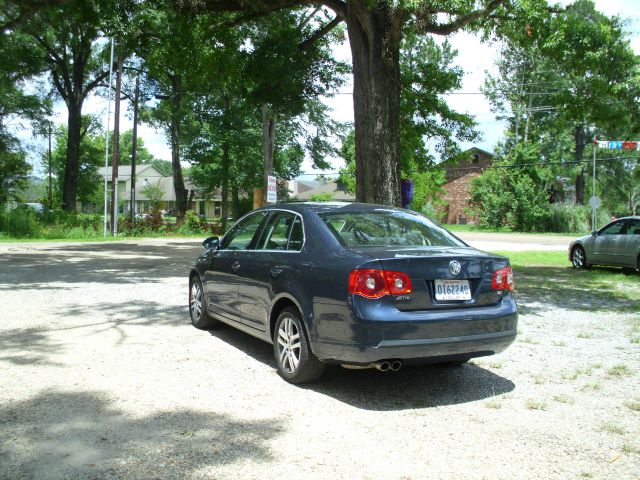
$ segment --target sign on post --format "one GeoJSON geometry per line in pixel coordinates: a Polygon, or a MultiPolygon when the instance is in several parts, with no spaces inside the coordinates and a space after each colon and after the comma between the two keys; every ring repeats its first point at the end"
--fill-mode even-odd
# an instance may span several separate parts
{"type": "Polygon", "coordinates": [[[267,199],[267,203],[276,203],[277,201],[277,192],[276,177],[272,176],[268,176],[268,182],[267,199]]]}

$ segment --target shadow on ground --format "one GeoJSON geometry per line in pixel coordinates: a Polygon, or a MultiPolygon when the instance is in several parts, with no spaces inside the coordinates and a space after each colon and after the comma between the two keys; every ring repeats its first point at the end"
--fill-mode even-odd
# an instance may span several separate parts
{"type": "Polygon", "coordinates": [[[615,313],[640,312],[640,274],[625,276],[621,269],[597,267],[592,270],[577,271],[572,268],[544,267],[526,267],[524,268],[515,268],[516,289],[521,313],[534,315],[557,308],[582,311],[615,313]]]}
{"type": "Polygon", "coordinates": [[[166,245],[152,245],[144,243],[105,243],[51,246],[44,247],[28,252],[19,251],[6,253],[0,256],[0,289],[31,288],[43,288],[48,283],[65,283],[69,285],[93,283],[120,284],[157,281],[164,278],[179,277],[187,277],[190,268],[199,254],[204,250],[197,241],[173,242],[166,245]]]}
{"type": "MultiPolygon", "coordinates": [[[[397,372],[380,372],[376,370],[348,370],[338,366],[329,366],[320,380],[315,383],[298,387],[331,397],[360,409],[382,411],[426,408],[467,403],[481,400],[513,391],[516,385],[510,380],[495,374],[472,363],[457,367],[447,367],[439,365],[406,367],[397,372]]],[[[242,351],[254,359],[274,368],[273,346],[230,327],[221,326],[210,332],[211,335],[242,351]]]]}
{"type": "Polygon", "coordinates": [[[47,333],[38,328],[16,328],[18,329],[0,330],[0,361],[8,362],[18,365],[44,364],[53,366],[58,364],[49,360],[48,357],[61,352],[63,348],[62,345],[52,342],[47,333]]]}
{"type": "Polygon", "coordinates": [[[260,421],[245,421],[214,413],[185,410],[164,412],[149,416],[131,416],[112,407],[102,394],[89,392],[77,393],[52,391],[42,393],[28,400],[0,406],[0,478],[185,478],[199,469],[243,461],[270,461],[274,456],[268,444],[282,432],[282,422],[271,419],[260,421]]]}

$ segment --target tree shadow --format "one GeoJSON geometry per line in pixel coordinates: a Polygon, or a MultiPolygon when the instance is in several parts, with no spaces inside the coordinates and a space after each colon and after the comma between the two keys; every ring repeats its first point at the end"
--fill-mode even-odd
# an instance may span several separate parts
{"type": "MultiPolygon", "coordinates": [[[[336,366],[328,366],[323,376],[315,383],[301,386],[301,388],[331,397],[342,402],[363,410],[382,411],[427,408],[460,404],[477,401],[513,391],[516,385],[510,380],[495,374],[472,363],[457,367],[435,365],[407,366],[396,372],[381,372],[375,369],[359,370],[351,370],[336,366]]],[[[270,367],[275,368],[272,345],[228,326],[223,326],[210,331],[211,335],[240,350],[256,360],[270,367]]]]}
{"type": "Polygon", "coordinates": [[[101,392],[88,392],[74,393],[48,390],[28,400],[0,405],[0,424],[2,428],[0,439],[0,478],[184,478],[201,469],[230,464],[241,461],[268,462],[275,457],[268,444],[282,432],[282,422],[275,419],[253,421],[236,419],[227,415],[189,410],[166,411],[144,416],[132,416],[113,407],[101,392]]]}
{"type": "Polygon", "coordinates": [[[620,269],[600,267],[589,270],[576,270],[572,268],[544,267],[522,267],[515,268],[516,290],[521,313],[526,314],[538,314],[558,308],[582,311],[595,311],[621,313],[633,311],[638,311],[638,299],[640,295],[640,283],[637,278],[625,277],[620,269]],[[624,288],[619,287],[624,283],[624,288]]]}
{"type": "Polygon", "coordinates": [[[187,277],[190,267],[203,249],[198,242],[186,241],[159,245],[128,243],[107,243],[60,245],[48,245],[29,252],[10,252],[0,257],[0,290],[8,290],[18,288],[51,288],[50,283],[73,285],[90,283],[121,284],[158,281],[165,278],[180,277],[187,277]]]}
{"type": "Polygon", "coordinates": [[[62,352],[63,348],[61,344],[53,343],[47,334],[40,329],[36,328],[28,328],[26,329],[19,328],[8,330],[0,330],[0,361],[8,362],[17,365],[27,365],[34,364],[54,366],[59,366],[61,365],[48,360],[48,356],[62,352]]]}

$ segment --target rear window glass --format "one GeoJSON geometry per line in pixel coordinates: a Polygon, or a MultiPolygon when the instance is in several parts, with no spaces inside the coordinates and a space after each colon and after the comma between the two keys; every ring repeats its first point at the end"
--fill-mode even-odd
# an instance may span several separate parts
{"type": "Polygon", "coordinates": [[[319,215],[339,241],[345,246],[364,247],[412,247],[435,246],[464,246],[464,244],[446,231],[426,218],[416,214],[391,210],[378,210],[365,212],[324,212],[319,215]]]}

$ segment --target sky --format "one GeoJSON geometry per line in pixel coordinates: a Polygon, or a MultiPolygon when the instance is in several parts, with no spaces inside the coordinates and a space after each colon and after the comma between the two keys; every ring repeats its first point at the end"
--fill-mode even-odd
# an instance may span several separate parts
{"type": "MultiPolygon", "coordinates": [[[[495,73],[495,64],[499,50],[496,45],[482,43],[477,36],[463,32],[449,37],[450,43],[459,52],[455,62],[464,70],[463,84],[461,89],[447,96],[448,104],[458,111],[470,114],[476,119],[482,139],[474,143],[462,142],[460,145],[463,150],[475,146],[488,151],[494,151],[495,146],[502,137],[505,125],[496,119],[490,109],[489,103],[481,93],[480,88],[488,72],[495,73]]],[[[595,0],[596,8],[608,16],[618,15],[628,21],[626,28],[633,49],[640,55],[640,11],[637,0],[595,0]]],[[[339,94],[324,100],[332,110],[333,119],[345,122],[353,122],[352,85],[340,87],[339,94]]],[[[164,133],[141,123],[138,129],[139,134],[148,150],[155,156],[170,161],[170,152],[164,133]]],[[[87,100],[83,113],[92,113],[100,116],[106,122],[107,100],[93,95],[87,100]]],[[[33,154],[31,163],[37,163],[38,152],[43,152],[45,142],[41,137],[28,139],[22,135],[33,154]]],[[[347,62],[351,61],[349,46],[347,42],[335,48],[336,58],[347,62]]],[[[66,109],[61,101],[56,107],[55,123],[66,123],[66,109]]],[[[121,130],[125,131],[132,128],[131,114],[126,112],[121,118],[121,130]]],[[[309,161],[304,161],[302,172],[315,176],[323,172],[312,169],[309,161]]],[[[328,174],[336,172],[342,165],[340,160],[334,158],[328,174]]],[[[566,0],[558,2],[564,5],[572,3],[566,0]]],[[[41,171],[38,165],[34,165],[36,173],[41,171]]],[[[109,124],[113,126],[113,111],[109,124]]],[[[127,111],[127,106],[123,104],[122,111],[127,111]]]]}

